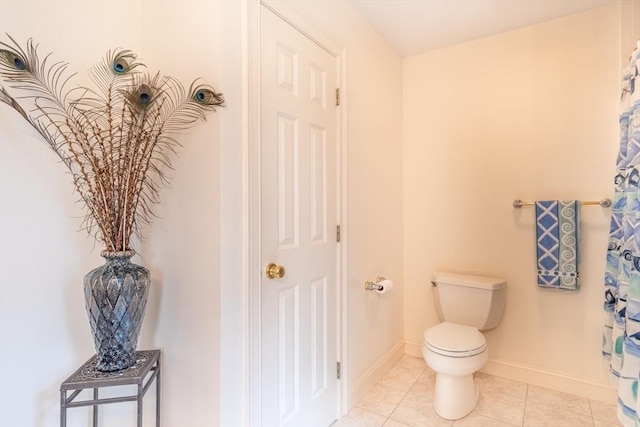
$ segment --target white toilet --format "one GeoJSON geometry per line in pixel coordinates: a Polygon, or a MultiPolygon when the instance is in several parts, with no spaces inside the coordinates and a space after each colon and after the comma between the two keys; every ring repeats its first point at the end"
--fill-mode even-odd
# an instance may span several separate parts
{"type": "Polygon", "coordinates": [[[424,334],[423,347],[423,355],[426,362],[436,373],[436,382],[433,400],[434,409],[440,417],[451,420],[459,419],[469,414],[477,405],[479,394],[472,375],[483,366],[489,358],[484,335],[479,331],[493,329],[500,323],[505,303],[505,293],[506,283],[504,279],[448,273],[436,273],[432,282],[438,315],[443,322],[426,330],[424,334]]]}

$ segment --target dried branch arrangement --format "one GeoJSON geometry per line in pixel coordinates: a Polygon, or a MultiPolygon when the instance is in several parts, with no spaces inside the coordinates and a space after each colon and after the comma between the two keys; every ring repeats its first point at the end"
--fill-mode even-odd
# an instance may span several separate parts
{"type": "Polygon", "coordinates": [[[88,73],[98,89],[79,86],[67,89],[74,74],[67,75],[68,64],[64,62],[48,63],[50,54],[40,60],[37,53],[37,47],[30,38],[24,50],[10,37],[13,46],[0,41],[0,76],[9,83],[9,87],[25,93],[16,99],[0,84],[0,100],[13,108],[37,130],[71,173],[75,188],[87,210],[84,226],[109,251],[130,250],[130,239],[133,233],[139,234],[141,226],[154,218],[152,206],[159,202],[159,188],[168,181],[163,171],[171,167],[170,158],[180,144],[173,136],[189,128],[200,120],[205,120],[205,114],[224,104],[223,96],[208,85],[197,85],[195,80],[187,92],[175,78],[140,72],[144,66],[131,51],[119,49],[108,53],[103,61],[92,68],[88,73]],[[17,99],[30,101],[31,106],[27,111],[17,99]]]}

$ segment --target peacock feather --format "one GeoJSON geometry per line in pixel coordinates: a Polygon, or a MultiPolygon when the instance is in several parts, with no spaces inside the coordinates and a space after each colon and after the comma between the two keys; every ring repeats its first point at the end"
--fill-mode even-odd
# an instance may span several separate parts
{"type": "Polygon", "coordinates": [[[74,185],[87,209],[84,225],[110,251],[130,250],[130,237],[135,233],[139,235],[142,226],[154,218],[152,207],[159,202],[159,189],[169,181],[165,172],[171,168],[171,160],[180,144],[174,136],[189,129],[197,122],[206,119],[206,114],[224,105],[223,95],[210,86],[193,82],[188,91],[173,77],[143,72],[144,66],[132,51],[120,49],[107,52],[106,57],[88,72],[95,85],[95,89],[81,86],[67,89],[73,75],[67,73],[68,64],[63,62],[49,63],[50,54],[40,60],[37,50],[39,46],[29,39],[24,49],[7,33],[10,43],[0,42],[0,75],[11,88],[24,94],[18,99],[31,101],[28,111],[0,84],[0,100],[14,109],[41,135],[71,173],[74,185]]]}

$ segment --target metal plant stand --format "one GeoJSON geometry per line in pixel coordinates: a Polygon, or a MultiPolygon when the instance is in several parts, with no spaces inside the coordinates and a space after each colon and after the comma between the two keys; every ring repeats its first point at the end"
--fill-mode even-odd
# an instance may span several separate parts
{"type": "Polygon", "coordinates": [[[132,367],[120,371],[110,372],[103,372],[96,369],[97,360],[95,355],[85,363],[75,372],[61,384],[60,427],[66,427],[67,419],[67,409],[76,407],[93,406],[92,427],[98,427],[98,406],[102,404],[137,401],[137,427],[142,427],[142,407],[143,399],[155,378],[156,384],[156,427],[160,427],[160,398],[161,394],[160,369],[160,350],[148,350],[135,352],[136,362],[132,367]],[[99,398],[99,389],[102,388],[123,385],[137,385],[137,394],[111,398],[99,398]],[[84,389],[93,389],[93,396],[91,400],[73,401],[84,389]],[[67,398],[67,391],[73,391],[67,398]]]}

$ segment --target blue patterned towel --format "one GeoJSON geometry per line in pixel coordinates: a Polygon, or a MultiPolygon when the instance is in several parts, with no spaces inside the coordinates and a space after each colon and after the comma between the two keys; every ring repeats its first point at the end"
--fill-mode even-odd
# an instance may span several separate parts
{"type": "Polygon", "coordinates": [[[580,205],[579,201],[555,200],[553,201],[541,201],[535,202],[537,248],[537,279],[539,287],[573,290],[579,290],[578,274],[579,258],[579,227],[580,205]]]}

